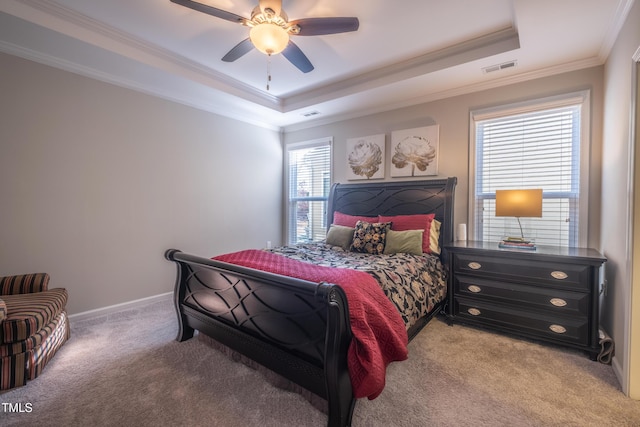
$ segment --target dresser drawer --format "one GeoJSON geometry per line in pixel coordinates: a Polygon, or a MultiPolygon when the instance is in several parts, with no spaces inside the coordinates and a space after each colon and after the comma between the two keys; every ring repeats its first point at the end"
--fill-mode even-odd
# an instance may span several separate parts
{"type": "Polygon", "coordinates": [[[555,287],[563,287],[569,289],[581,289],[588,292],[591,281],[590,276],[590,266],[583,264],[557,263],[532,260],[525,258],[517,258],[511,259],[487,257],[482,255],[462,253],[456,253],[453,257],[453,265],[454,273],[469,275],[475,275],[500,278],[535,284],[545,283],[555,287]]]}
{"type": "Polygon", "coordinates": [[[542,313],[506,306],[502,306],[481,301],[462,298],[456,299],[455,314],[462,321],[467,320],[471,323],[493,327],[497,327],[501,330],[519,333],[532,337],[537,337],[549,340],[580,345],[589,345],[589,317],[574,317],[554,316],[547,313],[542,313]]]}
{"type": "Polygon", "coordinates": [[[590,294],[585,292],[578,292],[554,289],[547,287],[526,285],[485,279],[477,277],[457,274],[454,278],[454,291],[456,295],[465,297],[490,301],[494,300],[502,304],[518,305],[538,309],[548,310],[551,315],[555,314],[575,316],[588,316],[590,312],[590,294]]]}

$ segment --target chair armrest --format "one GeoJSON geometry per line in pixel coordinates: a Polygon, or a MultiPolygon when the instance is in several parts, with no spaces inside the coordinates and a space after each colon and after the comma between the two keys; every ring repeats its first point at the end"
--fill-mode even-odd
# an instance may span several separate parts
{"type": "Polygon", "coordinates": [[[7,311],[6,304],[1,298],[0,301],[0,324],[3,322],[7,315],[7,311]]]}
{"type": "Polygon", "coordinates": [[[30,274],[19,275],[0,277],[0,295],[13,295],[46,291],[48,289],[49,277],[48,273],[36,273],[30,274]]]}

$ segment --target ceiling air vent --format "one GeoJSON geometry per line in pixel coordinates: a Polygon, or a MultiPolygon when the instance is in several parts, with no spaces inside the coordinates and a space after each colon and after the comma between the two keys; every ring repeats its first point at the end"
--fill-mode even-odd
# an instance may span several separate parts
{"type": "Polygon", "coordinates": [[[517,61],[513,59],[513,61],[506,62],[501,64],[494,65],[482,68],[484,74],[489,73],[501,70],[515,67],[517,65],[517,61]]]}
{"type": "Polygon", "coordinates": [[[311,111],[303,113],[301,114],[305,117],[311,117],[321,114],[319,113],[321,112],[313,110],[315,111],[311,111]]]}

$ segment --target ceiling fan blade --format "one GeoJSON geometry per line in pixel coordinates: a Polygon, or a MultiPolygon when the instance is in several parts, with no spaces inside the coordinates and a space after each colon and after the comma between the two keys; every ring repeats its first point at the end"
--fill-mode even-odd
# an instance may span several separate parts
{"type": "Polygon", "coordinates": [[[296,35],[305,36],[311,36],[332,34],[355,31],[359,29],[359,20],[355,17],[325,17],[323,18],[305,18],[292,21],[289,24],[299,26],[300,32],[296,35]]]}
{"type": "Polygon", "coordinates": [[[291,63],[304,73],[308,73],[314,69],[314,67],[306,56],[296,44],[289,40],[288,46],[282,52],[283,56],[288,59],[291,63]]]}
{"type": "Polygon", "coordinates": [[[239,15],[229,12],[207,5],[193,1],[189,0],[169,0],[172,2],[212,16],[227,20],[233,22],[244,24],[247,20],[247,19],[239,15]]]}
{"type": "Polygon", "coordinates": [[[280,16],[281,11],[282,7],[282,0],[260,0],[259,2],[259,6],[262,12],[263,12],[268,8],[272,9],[275,13],[276,15],[280,16]]]}
{"type": "Polygon", "coordinates": [[[222,59],[222,61],[227,62],[232,62],[238,59],[253,49],[254,47],[250,39],[248,38],[239,43],[226,54],[222,59]]]}

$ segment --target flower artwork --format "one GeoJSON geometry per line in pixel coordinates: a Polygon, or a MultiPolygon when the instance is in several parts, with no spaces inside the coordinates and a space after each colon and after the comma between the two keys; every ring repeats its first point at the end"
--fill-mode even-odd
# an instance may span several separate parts
{"type": "Polygon", "coordinates": [[[439,128],[437,124],[429,127],[410,129],[392,132],[391,155],[390,169],[392,177],[411,177],[420,176],[437,175],[437,165],[439,138],[439,128]]]}
{"type": "Polygon", "coordinates": [[[347,141],[347,179],[351,180],[364,179],[380,179],[384,178],[385,140],[385,134],[349,139],[347,141]]]}

